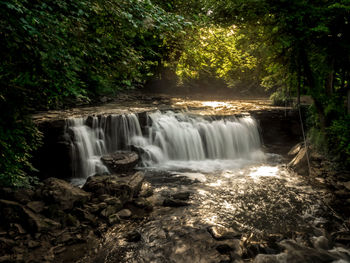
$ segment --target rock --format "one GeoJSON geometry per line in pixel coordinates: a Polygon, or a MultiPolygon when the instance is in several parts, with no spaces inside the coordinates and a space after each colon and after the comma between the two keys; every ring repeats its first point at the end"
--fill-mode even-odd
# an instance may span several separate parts
{"type": "Polygon", "coordinates": [[[128,209],[123,209],[116,214],[122,219],[127,219],[131,217],[132,215],[131,211],[128,209]]]}
{"type": "Polygon", "coordinates": [[[109,170],[115,173],[123,173],[132,171],[134,167],[135,167],[139,160],[139,155],[135,152],[126,152],[122,151],[124,152],[118,152],[108,155],[101,157],[102,162],[109,168],[109,170]]]}
{"type": "MultiPolygon", "coordinates": [[[[92,213],[97,213],[100,209],[99,205],[97,204],[93,204],[87,209],[92,213]]],[[[104,207],[105,208],[107,205],[104,207]]]]}
{"type": "Polygon", "coordinates": [[[344,199],[348,199],[350,196],[350,192],[346,190],[338,190],[333,193],[339,198],[344,199]]]}
{"type": "Polygon", "coordinates": [[[73,186],[67,182],[63,180],[55,178],[49,178],[44,181],[44,186],[42,190],[42,195],[45,201],[48,202],[54,203],[59,205],[60,209],[65,210],[69,210],[78,205],[86,203],[90,198],[91,194],[86,192],[79,188],[73,186]]]}
{"type": "Polygon", "coordinates": [[[40,213],[44,210],[45,204],[44,202],[38,201],[32,201],[27,203],[27,207],[28,207],[33,211],[36,213],[40,213]]]}
{"type": "Polygon", "coordinates": [[[126,234],[125,239],[129,242],[137,242],[141,240],[141,235],[140,233],[136,231],[131,231],[133,232],[128,232],[130,233],[126,234]]]}
{"type": "Polygon", "coordinates": [[[86,191],[94,193],[95,195],[99,195],[106,194],[119,198],[123,205],[124,204],[132,200],[133,197],[138,195],[140,191],[142,183],[144,179],[144,175],[141,171],[134,174],[126,177],[119,177],[115,175],[95,176],[89,177],[83,188],[86,191]]]}
{"type": "Polygon", "coordinates": [[[0,261],[1,263],[4,262],[13,262],[13,258],[12,255],[3,255],[5,256],[0,256],[0,261]]]}
{"type": "Polygon", "coordinates": [[[107,199],[111,197],[109,194],[103,194],[99,196],[98,197],[98,198],[100,202],[104,202],[106,198],[107,199]]]}
{"type": "Polygon", "coordinates": [[[46,218],[39,214],[36,214],[29,209],[18,203],[13,201],[4,200],[0,200],[0,209],[2,217],[1,218],[2,223],[4,223],[8,225],[12,223],[19,223],[31,232],[37,232],[48,231],[62,226],[60,224],[50,219],[46,218]]]}
{"type": "Polygon", "coordinates": [[[4,188],[0,188],[0,199],[9,200],[15,201],[22,204],[25,204],[33,200],[35,193],[33,190],[29,189],[18,189],[4,188]]]}
{"type": "Polygon", "coordinates": [[[14,223],[16,224],[12,224],[14,228],[15,228],[17,233],[22,234],[26,234],[27,233],[20,224],[18,224],[14,223]]]}
{"type": "Polygon", "coordinates": [[[64,225],[76,227],[79,227],[80,226],[80,222],[79,221],[76,217],[69,213],[65,215],[64,220],[64,225]]]}
{"type": "Polygon", "coordinates": [[[119,198],[115,197],[110,197],[106,199],[103,201],[109,205],[115,206],[121,209],[123,205],[122,204],[119,198]]]}
{"type": "Polygon", "coordinates": [[[28,247],[31,248],[35,248],[40,246],[40,242],[34,241],[35,240],[30,240],[28,243],[28,247]]]}
{"type": "Polygon", "coordinates": [[[111,215],[114,214],[120,210],[120,209],[117,208],[117,207],[109,205],[110,206],[108,206],[104,209],[102,210],[100,214],[104,217],[107,218],[111,215]]]}
{"type": "Polygon", "coordinates": [[[100,210],[100,211],[106,208],[107,207],[107,203],[103,202],[100,203],[96,206],[98,206],[98,210],[100,210]]]}
{"type": "Polygon", "coordinates": [[[302,148],[303,146],[304,148],[304,143],[300,142],[302,143],[299,143],[292,147],[288,153],[289,156],[295,156],[302,148]]]}
{"type": "Polygon", "coordinates": [[[343,184],[346,189],[350,191],[350,181],[346,182],[343,183],[343,184]]]}
{"type": "Polygon", "coordinates": [[[216,247],[216,248],[220,254],[230,254],[230,253],[233,249],[232,247],[227,244],[221,244],[216,247]]]}
{"type": "Polygon", "coordinates": [[[15,240],[14,242],[14,240],[1,237],[0,240],[0,247],[7,247],[9,249],[16,246],[17,245],[15,240]]]}
{"type": "Polygon", "coordinates": [[[108,221],[109,225],[113,225],[119,223],[120,223],[120,219],[118,215],[119,214],[113,214],[108,217],[108,221]]]}
{"type": "Polygon", "coordinates": [[[153,195],[153,189],[150,183],[146,182],[143,182],[139,195],[141,197],[145,197],[145,198],[149,197],[153,195]]]}
{"type": "Polygon", "coordinates": [[[313,243],[314,248],[318,249],[322,249],[326,250],[330,249],[329,244],[329,243],[328,239],[324,236],[321,236],[317,237],[312,237],[311,239],[312,245],[313,243]]]}
{"type": "Polygon", "coordinates": [[[228,229],[223,227],[217,226],[211,226],[207,229],[208,231],[214,239],[219,240],[223,240],[239,238],[243,235],[242,234],[232,229],[228,229]]]}
{"type": "Polygon", "coordinates": [[[64,232],[60,235],[58,236],[56,241],[58,244],[61,243],[73,243],[74,238],[71,233],[70,233],[66,231],[64,232]]]}
{"type": "Polygon", "coordinates": [[[21,189],[14,191],[13,198],[16,201],[23,204],[27,204],[28,202],[32,201],[35,194],[35,192],[33,190],[29,189],[21,189]]]}
{"type": "Polygon", "coordinates": [[[177,200],[169,198],[166,198],[163,202],[163,206],[170,207],[178,207],[187,206],[190,204],[186,202],[181,200],[177,200]]]}
{"type": "Polygon", "coordinates": [[[145,210],[146,211],[151,212],[153,210],[153,206],[151,202],[147,199],[142,197],[140,197],[138,198],[134,200],[133,199],[133,204],[137,207],[145,210]]]}
{"type": "Polygon", "coordinates": [[[306,149],[304,146],[298,153],[288,165],[288,167],[292,168],[294,171],[301,175],[305,176],[309,174],[309,170],[308,166],[306,149]]]}
{"type": "Polygon", "coordinates": [[[85,210],[80,208],[76,208],[74,212],[77,216],[79,220],[84,221],[86,221],[95,226],[96,224],[97,226],[97,219],[94,215],[89,212],[89,210],[85,210]]]}
{"type": "Polygon", "coordinates": [[[190,192],[180,192],[176,193],[170,196],[174,199],[185,201],[189,200],[189,198],[191,194],[190,192]]]}
{"type": "Polygon", "coordinates": [[[337,232],[332,234],[332,236],[335,242],[336,242],[348,245],[350,242],[350,231],[345,231],[343,232],[337,232]]]}

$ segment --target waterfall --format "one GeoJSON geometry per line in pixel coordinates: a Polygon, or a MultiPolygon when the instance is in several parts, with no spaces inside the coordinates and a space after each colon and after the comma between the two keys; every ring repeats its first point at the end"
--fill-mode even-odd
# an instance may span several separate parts
{"type": "Polygon", "coordinates": [[[157,112],[149,114],[148,119],[148,137],[143,137],[135,136],[132,140],[132,144],[143,149],[143,162],[146,166],[171,160],[190,161],[197,161],[209,159],[231,160],[241,158],[248,159],[252,158],[252,153],[259,151],[261,144],[257,125],[254,119],[250,116],[244,117],[238,119],[233,117],[219,120],[207,120],[201,117],[194,117],[181,113],[168,112],[166,113],[157,112]]]}
{"type": "Polygon", "coordinates": [[[138,118],[135,114],[115,115],[69,119],[66,126],[66,133],[71,141],[72,170],[74,178],[86,178],[97,173],[108,173],[109,171],[101,161],[100,156],[120,150],[129,150],[131,145],[139,149],[143,166],[151,166],[172,161],[188,161],[250,159],[257,157],[253,154],[260,151],[261,142],[257,124],[253,118],[249,116],[238,118],[232,117],[216,120],[212,120],[183,113],[169,112],[164,113],[156,112],[148,114],[144,135],[142,132],[138,118]]]}
{"type": "Polygon", "coordinates": [[[103,174],[109,172],[106,166],[100,161],[100,156],[120,150],[127,150],[130,146],[130,142],[133,137],[142,135],[141,128],[137,116],[134,114],[129,114],[125,115],[91,116],[84,118],[80,118],[68,119],[66,122],[66,135],[70,139],[72,162],[72,178],[86,178],[97,173],[103,174]]]}

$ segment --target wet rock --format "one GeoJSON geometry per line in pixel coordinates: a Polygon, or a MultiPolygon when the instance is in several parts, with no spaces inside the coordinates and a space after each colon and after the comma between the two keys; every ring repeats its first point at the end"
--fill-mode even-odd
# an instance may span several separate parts
{"type": "MultiPolygon", "coordinates": [[[[89,206],[88,210],[92,213],[97,213],[100,209],[99,205],[97,204],[91,204],[93,205],[89,206]]],[[[106,207],[107,205],[106,206],[102,208],[102,209],[106,207]]]]}
{"type": "Polygon", "coordinates": [[[291,168],[296,172],[301,175],[305,176],[309,174],[306,149],[305,147],[301,149],[300,150],[298,153],[292,160],[288,165],[291,168]]]}
{"type": "Polygon", "coordinates": [[[38,232],[47,231],[53,228],[59,228],[61,225],[53,220],[46,218],[39,214],[36,214],[29,209],[18,203],[13,201],[4,200],[0,200],[0,209],[2,217],[1,218],[1,223],[9,225],[12,223],[19,223],[25,227],[25,228],[31,232],[38,232]]]}
{"type": "Polygon", "coordinates": [[[12,255],[2,255],[4,256],[0,256],[0,261],[1,263],[4,262],[14,262],[13,257],[12,255]]]}
{"type": "Polygon", "coordinates": [[[107,203],[103,202],[102,202],[98,204],[97,204],[99,212],[100,211],[104,209],[108,206],[107,203]]]}
{"type": "Polygon", "coordinates": [[[342,199],[346,199],[350,198],[350,191],[344,190],[338,190],[334,192],[334,193],[337,197],[342,199]]]}
{"type": "Polygon", "coordinates": [[[132,216],[132,212],[128,209],[123,209],[116,214],[122,219],[127,219],[131,217],[132,216]]]}
{"type": "MultiPolygon", "coordinates": [[[[307,247],[302,246],[291,240],[285,240],[279,243],[281,247],[285,248],[285,253],[280,254],[275,257],[283,262],[331,262],[341,259],[338,255],[330,253],[324,250],[318,250],[307,247]]],[[[275,261],[270,261],[273,262],[275,261]]]]}
{"type": "Polygon", "coordinates": [[[233,248],[227,244],[221,244],[216,247],[217,251],[221,254],[230,254],[231,251],[233,251],[233,248]]]}
{"type": "Polygon", "coordinates": [[[78,227],[80,226],[80,223],[78,219],[76,218],[78,217],[73,216],[73,215],[69,213],[65,215],[64,218],[63,222],[65,226],[69,226],[78,227]]]}
{"type": "Polygon", "coordinates": [[[149,197],[153,195],[153,189],[150,183],[146,182],[143,182],[141,188],[139,195],[141,197],[145,197],[145,198],[149,197]]]}
{"type": "Polygon", "coordinates": [[[130,233],[126,234],[125,239],[129,242],[139,242],[141,239],[141,234],[137,231],[131,231],[133,232],[128,232],[130,233]]]}
{"type": "Polygon", "coordinates": [[[350,231],[345,231],[341,232],[333,233],[332,236],[335,242],[341,243],[344,244],[348,244],[346,245],[350,244],[350,231]]]}
{"type": "Polygon", "coordinates": [[[106,198],[107,199],[111,197],[109,194],[103,194],[98,196],[98,200],[101,202],[104,202],[106,198]]]}
{"type": "Polygon", "coordinates": [[[111,205],[117,207],[117,209],[121,209],[123,205],[121,201],[116,197],[110,197],[104,200],[104,202],[108,204],[106,205],[111,205]]]}
{"type": "Polygon", "coordinates": [[[40,213],[44,210],[45,204],[44,202],[38,201],[32,201],[27,203],[27,207],[28,207],[33,211],[36,213],[40,213]]]}
{"type": "Polygon", "coordinates": [[[346,189],[350,191],[350,181],[346,182],[343,183],[343,184],[346,189]]]}
{"type": "Polygon", "coordinates": [[[83,188],[86,191],[91,192],[97,195],[107,194],[113,196],[118,197],[123,205],[127,202],[132,200],[133,197],[138,195],[140,191],[142,183],[144,179],[144,175],[141,171],[134,174],[126,177],[119,177],[115,175],[97,176],[89,177],[83,188]]]}
{"type": "Polygon", "coordinates": [[[112,225],[120,223],[120,219],[118,215],[119,214],[113,214],[108,217],[108,221],[109,225],[112,225]]]}
{"type": "MultiPolygon", "coordinates": [[[[253,262],[256,263],[279,263],[282,261],[279,261],[276,255],[268,255],[264,254],[260,254],[256,256],[253,262]]],[[[296,262],[298,261],[294,261],[292,262],[296,262]]]]}
{"type": "Polygon", "coordinates": [[[29,243],[27,244],[29,248],[35,248],[40,246],[40,242],[34,241],[35,240],[31,240],[27,242],[29,243]]]}
{"type": "Polygon", "coordinates": [[[212,226],[207,228],[208,231],[214,239],[219,240],[224,240],[231,239],[240,238],[242,234],[232,229],[228,229],[223,227],[217,226],[212,226]]]}
{"type": "Polygon", "coordinates": [[[170,196],[174,199],[185,201],[189,200],[189,198],[191,194],[190,192],[180,192],[176,193],[170,196]]]}
{"type": "Polygon", "coordinates": [[[93,225],[96,225],[97,223],[97,218],[87,210],[81,209],[82,208],[79,208],[75,209],[74,213],[77,217],[78,219],[82,221],[86,221],[93,225]]]}
{"type": "Polygon", "coordinates": [[[58,236],[57,240],[55,241],[59,244],[60,243],[73,243],[74,238],[72,234],[66,231],[64,232],[58,236]]]}
{"type": "Polygon", "coordinates": [[[151,211],[153,210],[153,206],[151,202],[148,199],[140,197],[138,198],[134,200],[133,200],[132,204],[133,204],[137,207],[145,210],[150,212],[151,211]]]}
{"type": "Polygon", "coordinates": [[[115,173],[123,173],[132,171],[134,167],[135,167],[139,160],[139,155],[135,152],[117,152],[112,154],[101,157],[102,162],[109,168],[109,170],[115,173]]]}
{"type": "Polygon", "coordinates": [[[9,188],[0,188],[0,199],[9,200],[15,201],[22,204],[26,204],[32,200],[35,194],[35,193],[33,190],[29,189],[16,189],[16,190],[9,188]]]}
{"type": "Polygon", "coordinates": [[[163,202],[163,206],[170,207],[178,207],[187,206],[190,204],[186,202],[181,200],[178,200],[170,198],[166,198],[163,202]]]}
{"type": "Polygon", "coordinates": [[[311,241],[314,247],[314,248],[318,249],[322,249],[327,250],[329,249],[329,240],[324,236],[318,236],[320,237],[315,237],[311,238],[311,241]]]}
{"type": "Polygon", "coordinates": [[[23,204],[27,204],[28,202],[32,201],[35,194],[35,192],[33,190],[29,189],[21,189],[14,191],[13,198],[16,201],[23,204]]]}
{"type": "Polygon", "coordinates": [[[60,209],[65,210],[69,210],[76,206],[76,205],[80,205],[86,203],[90,198],[91,194],[86,192],[79,188],[73,186],[66,181],[55,178],[49,178],[44,181],[44,186],[42,191],[42,195],[45,201],[57,204],[59,205],[60,209]]]}
{"type": "Polygon", "coordinates": [[[102,210],[100,214],[104,217],[107,218],[111,215],[114,214],[120,210],[120,209],[117,208],[117,207],[109,205],[110,206],[108,206],[104,209],[102,210]]]}
{"type": "Polygon", "coordinates": [[[18,224],[14,223],[16,224],[11,224],[12,227],[15,228],[15,231],[20,234],[25,234],[27,233],[20,224],[18,224]]]}

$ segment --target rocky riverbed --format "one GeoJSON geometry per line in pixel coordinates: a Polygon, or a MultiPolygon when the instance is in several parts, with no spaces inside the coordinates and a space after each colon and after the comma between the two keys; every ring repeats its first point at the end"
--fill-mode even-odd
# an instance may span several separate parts
{"type": "MultiPolygon", "coordinates": [[[[206,164],[202,163],[195,173],[192,164],[191,169],[164,167],[155,167],[146,171],[146,179],[154,186],[154,194],[149,200],[155,209],[148,216],[138,221],[128,221],[111,228],[106,234],[96,256],[85,258],[79,262],[350,262],[349,241],[349,222],[347,213],[350,207],[345,198],[338,195],[338,191],[349,194],[346,183],[334,185],[334,183],[325,184],[319,182],[322,177],[330,178],[333,176],[326,166],[327,160],[309,148],[313,174],[309,175],[296,174],[290,169],[296,169],[296,162],[300,167],[303,163],[303,158],[286,165],[288,160],[303,153],[301,148],[295,147],[288,158],[270,154],[268,159],[261,163],[245,163],[242,167],[208,170],[206,164]],[[317,163],[319,172],[315,172],[317,163]],[[336,192],[331,189],[337,187],[336,192]],[[342,202],[342,209],[338,206],[342,202]]],[[[344,171],[343,177],[347,176],[344,171]]]]}
{"type": "MultiPolygon", "coordinates": [[[[218,169],[215,162],[192,164],[191,168],[179,168],[179,164],[152,168],[136,172],[129,169],[126,173],[90,177],[82,188],[75,187],[65,181],[55,178],[48,178],[34,190],[19,190],[1,189],[0,198],[1,221],[0,242],[0,262],[252,262],[346,262],[350,260],[349,246],[350,234],[349,229],[350,193],[348,172],[332,172],[331,162],[310,149],[311,175],[299,175],[289,170],[293,168],[302,173],[300,169],[306,165],[302,144],[292,150],[289,157],[272,154],[263,162],[244,162],[239,165],[218,169]],[[294,157],[293,161],[287,166],[286,162],[294,157]]],[[[117,154],[115,165],[121,158],[117,154]]],[[[105,157],[110,162],[113,156],[105,157]]]]}

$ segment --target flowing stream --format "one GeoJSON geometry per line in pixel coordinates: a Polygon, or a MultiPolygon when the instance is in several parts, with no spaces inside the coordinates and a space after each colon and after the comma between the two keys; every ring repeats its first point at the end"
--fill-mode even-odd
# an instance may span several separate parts
{"type": "Polygon", "coordinates": [[[251,117],[207,118],[195,116],[185,113],[165,112],[154,112],[147,115],[147,126],[141,127],[136,114],[68,120],[66,133],[70,134],[75,177],[84,179],[96,173],[108,173],[107,168],[101,163],[100,158],[103,154],[128,149],[132,145],[140,150],[142,160],[138,168],[145,171],[146,179],[154,188],[154,194],[146,200],[153,204],[154,210],[148,217],[137,217],[138,210],[131,207],[135,220],[125,220],[109,231],[96,257],[82,260],[83,262],[244,262],[314,262],[350,262],[350,252],[344,248],[332,246],[326,237],[325,227],[328,221],[334,219],[320,197],[326,194],[286,168],[285,161],[281,155],[263,152],[257,122],[251,117]],[[215,240],[208,230],[213,226],[226,228],[241,235],[223,240],[215,240]],[[167,207],[163,205],[164,200],[180,193],[188,195],[187,206],[175,207],[167,207]],[[136,231],[142,236],[139,242],[128,242],[125,238],[125,233],[136,231]]]}

